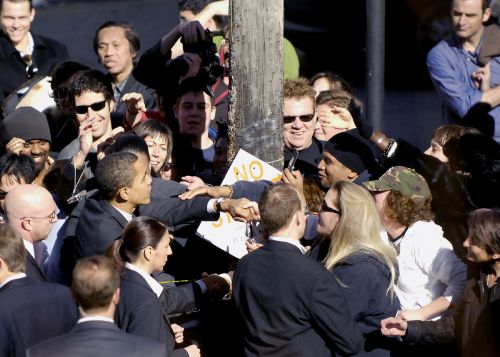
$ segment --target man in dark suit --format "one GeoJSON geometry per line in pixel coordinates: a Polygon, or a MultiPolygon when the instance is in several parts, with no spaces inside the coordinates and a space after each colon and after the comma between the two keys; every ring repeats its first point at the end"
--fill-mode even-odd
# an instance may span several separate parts
{"type": "Polygon", "coordinates": [[[98,163],[96,170],[96,180],[101,194],[96,198],[87,198],[76,227],[74,255],[77,260],[82,257],[105,253],[106,249],[120,236],[127,222],[131,220],[133,215],[150,216],[160,219],[170,227],[186,221],[199,220],[216,220],[220,211],[228,212],[237,219],[251,219],[251,212],[243,207],[246,201],[226,200],[222,202],[206,199],[190,202],[173,199],[151,199],[152,181],[150,174],[149,159],[146,155],[138,155],[127,152],[119,152],[108,155],[98,163]]]}
{"type": "Polygon", "coordinates": [[[66,47],[62,44],[54,40],[34,34],[30,30],[31,23],[34,19],[35,15],[35,10],[32,6],[32,0],[26,0],[22,1],[16,0],[0,0],[1,4],[0,16],[1,16],[2,33],[0,35],[0,69],[0,103],[11,92],[36,74],[43,76],[49,75],[57,64],[67,59],[68,55],[66,47]]]}
{"type": "Polygon", "coordinates": [[[5,199],[5,209],[8,223],[22,239],[25,247],[26,263],[26,274],[35,280],[46,281],[45,275],[42,269],[42,265],[48,257],[47,247],[42,241],[46,239],[51,230],[54,223],[57,222],[57,215],[58,209],[50,193],[44,188],[30,183],[29,185],[20,185],[9,191],[5,199]]]}
{"type": "Polygon", "coordinates": [[[0,229],[0,356],[18,357],[24,357],[26,349],[42,341],[69,332],[74,325],[77,317],[77,311],[69,290],[61,285],[39,282],[31,278],[24,273],[25,259],[25,250],[22,240],[9,225],[1,224],[0,229]]]}
{"type": "Polygon", "coordinates": [[[250,356],[330,356],[335,353],[350,355],[359,351],[362,346],[362,333],[350,317],[342,290],[334,276],[323,267],[304,255],[306,249],[301,246],[299,241],[305,230],[304,200],[292,186],[279,184],[265,191],[259,201],[260,216],[270,235],[268,244],[244,257],[239,263],[235,272],[233,283],[233,297],[242,319],[243,326],[245,355],[250,356]]]}
{"type": "Polygon", "coordinates": [[[79,306],[81,316],[76,325],[69,333],[38,344],[27,351],[27,357],[60,356],[86,356],[103,357],[112,356],[131,357],[150,356],[154,357],[166,356],[166,349],[163,343],[150,339],[122,332],[114,323],[114,313],[120,298],[120,274],[112,260],[102,255],[81,259],[77,264],[73,273],[72,292],[79,306]]]}

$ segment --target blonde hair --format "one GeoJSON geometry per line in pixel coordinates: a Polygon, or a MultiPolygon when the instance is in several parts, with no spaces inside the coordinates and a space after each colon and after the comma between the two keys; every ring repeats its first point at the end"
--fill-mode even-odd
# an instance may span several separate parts
{"type": "Polygon", "coordinates": [[[324,264],[328,270],[332,270],[335,266],[348,260],[349,257],[357,253],[364,253],[372,256],[387,266],[390,271],[390,282],[386,291],[393,299],[394,293],[394,287],[396,282],[397,260],[397,253],[392,247],[383,241],[380,235],[381,227],[380,219],[372,197],[368,191],[358,185],[344,181],[340,181],[332,186],[331,190],[334,190],[337,194],[335,205],[338,207],[341,213],[339,220],[331,236],[329,251],[327,256],[324,261],[324,264]]]}

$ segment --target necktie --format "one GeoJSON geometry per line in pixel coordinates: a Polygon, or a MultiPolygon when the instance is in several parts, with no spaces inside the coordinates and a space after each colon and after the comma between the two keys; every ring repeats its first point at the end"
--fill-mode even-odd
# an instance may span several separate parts
{"type": "Polygon", "coordinates": [[[49,256],[48,250],[46,244],[43,242],[39,241],[34,243],[34,246],[35,260],[42,270],[43,264],[49,256]]]}

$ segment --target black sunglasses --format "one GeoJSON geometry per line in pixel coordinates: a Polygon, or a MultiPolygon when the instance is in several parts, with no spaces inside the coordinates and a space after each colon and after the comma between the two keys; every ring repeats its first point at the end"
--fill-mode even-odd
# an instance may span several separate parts
{"type": "Polygon", "coordinates": [[[314,112],[313,114],[306,114],[298,116],[283,116],[283,122],[284,124],[288,124],[294,122],[296,118],[298,118],[303,122],[310,122],[315,116],[314,112]]]}
{"type": "Polygon", "coordinates": [[[88,108],[90,108],[95,112],[102,110],[105,106],[106,104],[106,100],[102,100],[104,101],[94,103],[90,105],[85,105],[75,106],[75,112],[78,114],[85,114],[88,112],[88,108]]]}
{"type": "Polygon", "coordinates": [[[335,213],[339,215],[342,213],[339,210],[332,208],[327,205],[325,201],[322,202],[321,211],[326,212],[327,212],[335,213]]]}

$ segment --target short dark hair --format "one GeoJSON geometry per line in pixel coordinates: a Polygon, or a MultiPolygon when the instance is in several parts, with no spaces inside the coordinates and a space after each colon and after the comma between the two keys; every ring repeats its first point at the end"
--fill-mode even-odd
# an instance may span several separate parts
{"type": "Polygon", "coordinates": [[[13,273],[25,272],[25,258],[26,260],[24,244],[21,237],[18,236],[14,229],[7,224],[0,224],[0,258],[4,261],[7,266],[8,270],[13,273]]]}
{"type": "Polygon", "coordinates": [[[468,217],[468,222],[469,232],[468,237],[472,243],[486,250],[487,254],[496,254],[500,253],[500,211],[498,208],[490,209],[483,208],[471,212],[468,217]]]}
{"type": "Polygon", "coordinates": [[[108,76],[106,76],[103,72],[96,70],[92,70],[87,70],[78,72],[73,76],[71,78],[69,85],[69,99],[71,104],[74,105],[75,103],[75,97],[81,95],[86,92],[102,93],[107,101],[113,98],[113,91],[111,82],[108,76]]]}
{"type": "Polygon", "coordinates": [[[120,285],[120,274],[113,260],[104,256],[92,256],[80,259],[77,263],[73,271],[72,288],[72,292],[78,304],[84,311],[94,309],[105,308],[109,306],[114,295],[120,285]]]}
{"type": "Polygon", "coordinates": [[[422,203],[417,203],[411,198],[398,191],[390,190],[390,191],[386,199],[385,208],[385,213],[388,217],[393,219],[403,226],[410,226],[419,220],[430,221],[434,219],[434,215],[431,209],[431,198],[426,198],[422,203]]]}
{"type": "Polygon", "coordinates": [[[325,78],[330,84],[330,89],[334,89],[338,85],[339,89],[341,89],[351,94],[353,92],[351,84],[348,82],[342,77],[330,71],[326,71],[322,72],[319,72],[312,76],[310,80],[310,85],[312,86],[316,80],[323,78],[325,78]]]}
{"type": "Polygon", "coordinates": [[[176,104],[179,104],[182,97],[184,95],[187,93],[194,92],[196,93],[201,92],[205,93],[209,95],[212,106],[216,105],[214,101],[213,93],[207,83],[203,81],[200,77],[188,77],[181,82],[178,88],[177,93],[177,97],[176,104]]]}
{"type": "Polygon", "coordinates": [[[294,214],[302,209],[302,202],[296,189],[289,185],[281,184],[277,184],[263,192],[258,202],[261,219],[270,234],[276,233],[290,222],[294,214]]]}
{"type": "Polygon", "coordinates": [[[209,2],[206,0],[179,0],[178,3],[179,11],[190,11],[195,15],[202,11],[206,6],[209,2]]]}
{"type": "Polygon", "coordinates": [[[111,153],[126,152],[138,155],[145,155],[148,159],[150,158],[149,154],[148,147],[144,139],[140,136],[133,132],[129,132],[122,135],[118,136],[114,142],[111,147],[111,153]]]}
{"type": "Polygon", "coordinates": [[[482,0],[482,8],[483,12],[488,8],[492,7],[491,6],[491,0],[482,0]]]}
{"type": "Polygon", "coordinates": [[[136,53],[138,53],[140,49],[140,40],[139,36],[131,24],[127,22],[121,21],[107,21],[100,26],[97,30],[94,36],[93,43],[93,48],[96,54],[98,53],[98,35],[101,30],[106,28],[115,27],[121,28],[124,30],[125,36],[128,41],[130,46],[130,50],[136,53]]]}
{"type": "Polygon", "coordinates": [[[30,10],[34,8],[33,7],[32,0],[0,0],[0,6],[2,6],[4,2],[9,1],[7,2],[16,3],[29,2],[29,6],[30,10]]]}
{"type": "Polygon", "coordinates": [[[158,219],[146,216],[141,216],[132,219],[124,228],[121,239],[116,241],[113,246],[113,256],[117,262],[126,262],[130,263],[135,262],[138,258],[141,250],[149,246],[156,248],[161,240],[168,231],[167,226],[158,219]]]}
{"type": "Polygon", "coordinates": [[[51,89],[53,90],[61,85],[72,77],[76,73],[80,71],[87,70],[90,68],[85,65],[78,62],[72,61],[65,61],[58,64],[54,69],[51,74],[51,89]]]}
{"type": "Polygon", "coordinates": [[[32,158],[25,155],[18,155],[13,153],[9,153],[0,157],[0,178],[4,176],[8,176],[14,178],[20,184],[22,178],[27,185],[28,184],[32,183],[36,176],[36,166],[34,161],[32,158]]]}
{"type": "Polygon", "coordinates": [[[158,136],[167,140],[167,158],[171,156],[173,143],[173,135],[171,129],[165,124],[157,120],[153,119],[149,119],[142,122],[135,126],[133,130],[137,135],[144,139],[148,136],[153,137],[158,136]]]}
{"type": "Polygon", "coordinates": [[[136,174],[136,172],[133,166],[138,159],[136,155],[129,152],[119,152],[106,155],[103,159],[98,162],[95,173],[95,176],[100,193],[104,199],[109,200],[115,197],[120,189],[124,187],[131,187],[136,174]]]}

